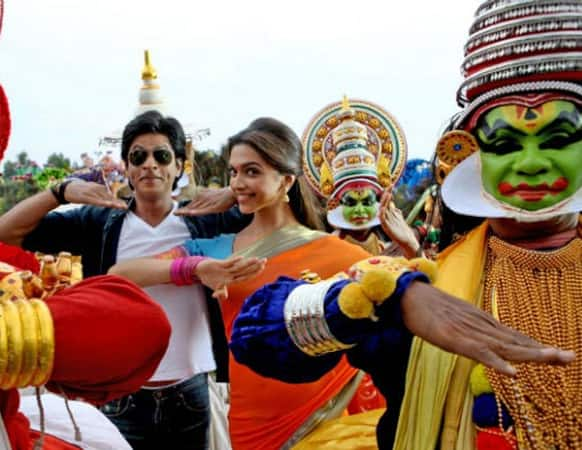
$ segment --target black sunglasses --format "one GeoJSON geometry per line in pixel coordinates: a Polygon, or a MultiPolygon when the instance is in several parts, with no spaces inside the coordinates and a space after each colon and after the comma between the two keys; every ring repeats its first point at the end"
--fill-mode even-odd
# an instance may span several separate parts
{"type": "MultiPolygon", "coordinates": [[[[161,165],[166,166],[172,162],[173,158],[173,154],[172,150],[162,149],[152,151],[155,161],[161,165]]],[[[128,159],[131,164],[135,166],[139,166],[143,164],[147,159],[150,152],[143,150],[134,150],[128,154],[128,159]]]]}

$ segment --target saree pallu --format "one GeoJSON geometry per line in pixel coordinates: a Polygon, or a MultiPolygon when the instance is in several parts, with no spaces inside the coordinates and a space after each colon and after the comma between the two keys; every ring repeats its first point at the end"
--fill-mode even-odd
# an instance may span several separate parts
{"type": "MultiPolygon", "coordinates": [[[[357,369],[351,367],[343,357],[335,368],[315,382],[298,384],[290,384],[261,376],[235,361],[231,353],[230,357],[231,403],[229,418],[231,438],[234,450],[273,450],[281,448],[313,413],[336,396],[357,373],[357,369]]],[[[310,230],[301,226],[288,226],[276,232],[237,254],[267,258],[267,264],[263,273],[251,280],[229,286],[229,298],[221,304],[227,337],[231,336],[233,324],[245,299],[256,290],[282,276],[301,278],[301,272],[307,269],[318,274],[323,279],[345,270],[357,261],[371,256],[357,246],[347,243],[336,237],[310,230]]]]}

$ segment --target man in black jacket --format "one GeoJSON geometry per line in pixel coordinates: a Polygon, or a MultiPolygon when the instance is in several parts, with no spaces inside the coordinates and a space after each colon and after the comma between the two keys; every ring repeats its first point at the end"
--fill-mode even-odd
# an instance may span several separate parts
{"type": "MultiPolygon", "coordinates": [[[[249,222],[235,208],[220,214],[197,217],[176,215],[188,208],[177,209],[171,195],[184,167],[186,141],[182,127],[177,120],[149,111],[133,119],[125,128],[122,139],[122,158],[126,165],[129,182],[135,196],[128,204],[113,197],[105,185],[69,179],[20,203],[0,218],[0,241],[35,251],[54,253],[65,250],[82,256],[85,277],[103,274],[121,257],[147,256],[179,245],[189,238],[210,237],[225,232],[237,232],[249,222]],[[85,206],[60,212],[50,210],[65,203],[77,203],[85,206]]],[[[162,362],[159,369],[164,375],[159,374],[151,384],[134,395],[117,400],[104,407],[104,411],[120,428],[134,448],[173,448],[206,449],[208,440],[209,407],[206,372],[216,368],[218,381],[225,381],[227,374],[228,349],[218,304],[207,295],[206,305],[197,306],[200,310],[193,311],[196,298],[190,298],[177,310],[178,299],[168,294],[174,287],[167,285],[152,295],[164,307],[172,325],[176,341],[183,341],[182,334],[191,340],[190,346],[175,342],[191,361],[189,367],[179,370],[162,362]],[[204,336],[201,345],[199,334],[195,338],[186,334],[194,325],[204,336]],[[184,314],[196,316],[191,321],[177,325],[184,314]],[[174,416],[179,416],[183,426],[176,427],[174,416]],[[199,354],[207,354],[200,363],[199,354]],[[177,317],[173,324],[172,315],[177,317]]],[[[229,189],[214,190],[212,202],[231,206],[234,201],[229,189]]],[[[165,358],[177,358],[171,344],[165,358]]],[[[183,290],[176,296],[185,295],[183,290]]]]}

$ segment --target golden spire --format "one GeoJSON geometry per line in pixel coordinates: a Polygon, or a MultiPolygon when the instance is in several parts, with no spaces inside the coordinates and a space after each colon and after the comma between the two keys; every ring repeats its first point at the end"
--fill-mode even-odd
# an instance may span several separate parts
{"type": "Polygon", "coordinates": [[[346,111],[350,109],[350,106],[348,98],[344,93],[342,101],[342,111],[346,111]]]}
{"type": "Polygon", "coordinates": [[[150,60],[149,50],[145,50],[144,53],[144,58],[145,62],[144,67],[142,70],[142,80],[152,80],[157,79],[157,73],[154,67],[151,65],[150,60]]]}

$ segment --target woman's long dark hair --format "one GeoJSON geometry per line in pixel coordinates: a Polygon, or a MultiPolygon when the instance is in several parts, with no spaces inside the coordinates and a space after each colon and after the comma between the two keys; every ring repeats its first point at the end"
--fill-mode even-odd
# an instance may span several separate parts
{"type": "Polygon", "coordinates": [[[323,230],[322,211],[320,205],[314,192],[309,185],[302,172],[302,161],[303,149],[300,139],[287,125],[273,118],[260,118],[253,121],[248,127],[229,138],[223,149],[223,157],[228,161],[233,147],[238,144],[245,144],[250,146],[261,155],[266,162],[280,173],[284,175],[295,175],[296,179],[288,193],[290,206],[296,219],[302,224],[312,229],[323,230]]]}

